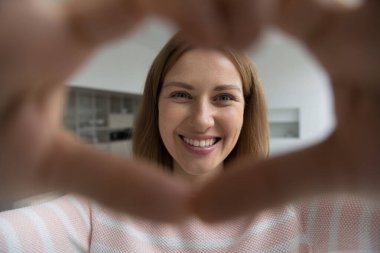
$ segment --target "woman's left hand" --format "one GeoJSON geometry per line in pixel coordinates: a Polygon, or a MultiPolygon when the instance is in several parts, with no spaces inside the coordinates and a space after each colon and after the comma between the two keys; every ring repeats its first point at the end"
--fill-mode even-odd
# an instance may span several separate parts
{"type": "Polygon", "coordinates": [[[333,133],[325,140],[320,143],[300,151],[258,162],[254,162],[250,159],[234,163],[222,174],[203,188],[200,192],[195,202],[195,209],[201,218],[209,222],[217,221],[248,213],[253,214],[268,208],[278,207],[289,202],[321,194],[347,193],[360,194],[366,197],[372,197],[375,202],[380,191],[380,102],[380,92],[366,91],[356,87],[350,87],[344,86],[335,88],[337,126],[333,133]]]}
{"type": "MultiPolygon", "coordinates": [[[[333,8],[318,4],[317,0],[285,0],[276,2],[281,3],[269,18],[280,28],[304,42],[317,59],[322,63],[331,77],[334,94],[337,125],[332,134],[322,142],[301,151],[259,162],[250,160],[240,161],[233,165],[224,173],[202,189],[194,203],[196,212],[205,220],[216,221],[246,213],[254,213],[269,207],[273,207],[308,196],[329,193],[347,192],[375,196],[380,193],[380,89],[380,72],[377,68],[380,64],[380,1],[368,0],[361,8],[352,10],[344,7],[333,8]]],[[[259,10],[246,8],[242,13],[255,13],[259,10]]],[[[248,5],[253,5],[248,1],[240,0],[248,5]]],[[[239,38],[247,35],[239,32],[239,38]]]]}

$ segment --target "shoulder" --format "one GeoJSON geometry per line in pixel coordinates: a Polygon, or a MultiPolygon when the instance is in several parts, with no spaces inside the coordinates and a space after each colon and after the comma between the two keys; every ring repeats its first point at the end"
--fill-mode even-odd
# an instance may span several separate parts
{"type": "Polygon", "coordinates": [[[90,207],[89,201],[83,198],[76,196],[70,195],[66,195],[49,201],[30,206],[15,209],[7,211],[0,213],[0,218],[10,221],[14,221],[18,219],[23,219],[27,218],[31,219],[35,222],[38,221],[42,222],[49,223],[49,221],[60,221],[63,223],[66,221],[74,221],[79,222],[84,224],[82,225],[89,225],[90,207]]]}
{"type": "Polygon", "coordinates": [[[20,248],[29,249],[24,252],[33,251],[37,252],[42,248],[46,248],[46,252],[56,252],[58,249],[67,252],[72,252],[75,247],[73,240],[79,243],[82,248],[88,248],[88,244],[90,236],[91,227],[90,214],[90,208],[87,201],[78,197],[70,196],[64,196],[51,201],[32,206],[12,210],[0,213],[0,241],[5,243],[0,248],[0,252],[3,248],[7,252],[13,252],[13,249],[20,248]]]}
{"type": "Polygon", "coordinates": [[[330,251],[349,250],[354,251],[379,249],[380,244],[380,239],[378,235],[378,229],[380,226],[380,211],[379,204],[368,199],[356,196],[347,195],[335,195],[315,198],[299,203],[296,208],[305,237],[315,248],[324,251],[330,251]]]}

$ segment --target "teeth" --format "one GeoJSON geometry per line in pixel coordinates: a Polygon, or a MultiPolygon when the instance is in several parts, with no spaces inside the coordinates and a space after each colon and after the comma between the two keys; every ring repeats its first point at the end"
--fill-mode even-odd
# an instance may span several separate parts
{"type": "Polygon", "coordinates": [[[209,139],[205,140],[195,140],[184,137],[183,136],[183,140],[188,144],[195,147],[208,147],[214,145],[216,141],[216,138],[209,139]]]}

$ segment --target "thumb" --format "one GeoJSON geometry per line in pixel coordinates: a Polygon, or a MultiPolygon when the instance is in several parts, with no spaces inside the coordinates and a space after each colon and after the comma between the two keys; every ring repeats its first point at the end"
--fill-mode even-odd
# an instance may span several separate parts
{"type": "Polygon", "coordinates": [[[83,143],[66,133],[62,132],[56,138],[50,154],[45,162],[40,174],[41,180],[54,188],[63,189],[66,191],[82,194],[107,206],[132,215],[153,220],[167,222],[179,221],[188,215],[191,192],[191,188],[186,184],[180,181],[175,180],[147,162],[141,161],[123,159],[103,152],[83,143]]]}
{"type": "Polygon", "coordinates": [[[350,178],[350,174],[346,171],[337,163],[342,156],[337,157],[337,152],[334,153],[335,145],[332,145],[335,140],[329,140],[322,143],[298,152],[255,163],[250,160],[240,161],[234,164],[224,173],[202,189],[198,194],[193,203],[194,210],[203,220],[210,222],[215,222],[226,219],[249,213],[254,214],[265,209],[277,207],[291,201],[295,200],[319,193],[330,192],[340,187],[345,184],[349,186],[350,178]]]}

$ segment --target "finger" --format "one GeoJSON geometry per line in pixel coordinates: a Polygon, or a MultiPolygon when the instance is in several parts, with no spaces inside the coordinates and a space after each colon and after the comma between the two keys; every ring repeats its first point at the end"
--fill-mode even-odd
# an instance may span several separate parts
{"type": "Polygon", "coordinates": [[[364,4],[366,0],[313,0],[323,5],[328,8],[331,8],[337,10],[343,10],[343,11],[347,10],[351,10],[359,8],[364,4]]]}
{"type": "Polygon", "coordinates": [[[371,90],[361,87],[354,83],[340,83],[335,78],[333,87],[335,99],[335,106],[337,126],[340,129],[339,134],[339,138],[346,141],[345,149],[345,153],[351,154],[356,159],[352,159],[351,163],[355,164],[356,172],[355,174],[357,179],[366,182],[363,189],[369,192],[377,192],[380,174],[380,159],[379,155],[380,147],[380,118],[378,117],[380,110],[380,92],[375,90],[371,90]]]}
{"type": "Polygon", "coordinates": [[[218,46],[223,44],[226,35],[225,28],[225,23],[220,14],[217,10],[213,4],[213,1],[206,1],[202,0],[197,3],[197,1],[189,1],[191,6],[189,8],[185,8],[185,14],[180,17],[177,20],[180,30],[184,32],[185,37],[194,43],[203,46],[218,46]]]}
{"type": "Polygon", "coordinates": [[[69,25],[72,30],[84,43],[91,45],[99,45],[103,43],[119,37],[129,32],[139,24],[145,15],[142,7],[138,5],[137,0],[93,0],[77,1],[73,0],[65,3],[65,11],[69,25]]]}
{"type": "Polygon", "coordinates": [[[242,162],[236,164],[216,179],[201,190],[194,202],[194,208],[196,213],[203,219],[209,222],[214,222],[249,213],[254,214],[268,208],[278,207],[288,202],[312,195],[342,190],[353,190],[357,184],[349,166],[342,166],[342,164],[349,165],[351,160],[347,155],[337,152],[339,148],[333,137],[325,142],[302,151],[253,164],[250,160],[242,162]]]}
{"type": "MultiPolygon", "coordinates": [[[[379,29],[380,21],[378,14],[380,7],[379,1],[369,0],[355,8],[345,7],[338,7],[337,3],[334,7],[327,7],[319,1],[313,0],[285,0],[280,2],[277,13],[273,20],[274,24],[284,31],[302,41],[326,69],[330,76],[342,78],[346,77],[346,81],[350,81],[354,80],[364,86],[378,89],[379,86],[374,84],[379,81],[379,73],[376,69],[378,62],[380,50],[378,48],[380,37],[379,29]],[[363,64],[356,64],[360,62],[363,64]]],[[[335,2],[345,2],[343,1],[332,1],[335,2]]]]}
{"type": "Polygon", "coordinates": [[[327,35],[343,23],[344,23],[347,16],[352,16],[352,13],[356,13],[358,9],[362,9],[369,4],[364,4],[364,1],[348,0],[334,0],[330,1],[322,0],[283,0],[278,4],[276,13],[273,18],[273,23],[286,32],[302,41],[311,48],[325,38],[322,38],[327,35]]]}
{"type": "Polygon", "coordinates": [[[41,131],[41,118],[34,104],[25,100],[24,102],[13,109],[13,115],[6,118],[1,129],[0,140],[0,201],[10,201],[27,196],[24,194],[32,194],[37,192],[31,192],[32,187],[33,171],[37,163],[43,156],[43,152],[47,145],[48,141],[43,131],[41,131]]]}
{"type": "Polygon", "coordinates": [[[152,14],[167,18],[174,22],[177,27],[182,31],[185,38],[194,43],[204,46],[211,46],[220,45],[222,40],[224,39],[224,24],[222,20],[215,4],[216,1],[205,0],[183,0],[185,1],[168,0],[160,2],[153,0],[140,0],[142,6],[152,14]]]}
{"type": "Polygon", "coordinates": [[[167,222],[178,221],[182,219],[188,215],[189,207],[188,203],[191,193],[190,189],[187,185],[173,179],[168,175],[161,173],[158,169],[147,163],[123,159],[104,153],[79,142],[66,134],[60,134],[57,138],[48,159],[43,166],[45,169],[42,178],[44,182],[49,182],[52,186],[83,194],[100,202],[108,206],[127,213],[133,215],[154,220],[167,222]]]}
{"type": "MultiPolygon", "coordinates": [[[[355,13],[359,12],[361,9],[366,8],[371,5],[364,1],[348,0],[334,0],[330,1],[322,0],[282,0],[277,6],[277,10],[273,18],[272,22],[288,33],[306,43],[306,45],[313,45],[321,40],[324,35],[337,28],[339,24],[344,22],[347,16],[351,17],[355,13]]],[[[366,1],[370,3],[374,1],[366,1]]]]}
{"type": "Polygon", "coordinates": [[[235,48],[244,49],[251,45],[258,36],[261,30],[263,24],[261,18],[266,15],[261,15],[262,11],[259,7],[260,3],[257,1],[250,1],[242,0],[238,1],[220,0],[218,8],[220,14],[223,18],[226,25],[224,27],[224,37],[223,44],[230,46],[235,48]]]}
{"type": "Polygon", "coordinates": [[[33,80],[25,80],[24,76],[28,75],[30,66],[25,67],[32,58],[35,64],[40,59],[34,53],[42,40],[39,41],[33,38],[40,38],[46,36],[46,31],[41,34],[41,27],[46,28],[43,24],[54,23],[50,14],[53,10],[49,4],[41,4],[41,1],[31,1],[6,1],[1,3],[0,14],[0,32],[1,36],[0,43],[0,81],[3,88],[0,94],[0,108],[7,110],[8,105],[14,100],[14,97],[19,97],[21,93],[28,91],[29,87],[34,85],[33,80]]]}
{"type": "Polygon", "coordinates": [[[0,181],[1,179],[0,199],[11,201],[22,197],[26,197],[38,193],[35,183],[33,174],[40,161],[43,157],[50,145],[51,137],[61,127],[65,90],[64,86],[56,86],[52,85],[43,89],[36,89],[29,93],[15,100],[14,105],[9,106],[7,116],[2,119],[2,123],[0,138],[0,181]]]}
{"type": "Polygon", "coordinates": [[[317,1],[313,0],[284,0],[279,3],[277,7],[278,9],[276,15],[273,20],[274,24],[280,27],[281,29],[302,41],[305,41],[307,44],[314,39],[315,39],[316,35],[322,33],[321,29],[328,29],[328,24],[335,18],[337,13],[334,9],[330,8],[326,8],[326,6],[317,1]]]}
{"type": "Polygon", "coordinates": [[[84,60],[94,50],[89,45],[83,46],[82,41],[78,42],[77,39],[72,37],[72,33],[69,28],[64,17],[66,13],[62,9],[60,4],[49,3],[41,0],[25,0],[21,1],[5,1],[0,18],[0,32],[3,36],[0,40],[0,81],[3,87],[0,97],[0,119],[4,110],[8,110],[7,107],[20,97],[39,89],[44,86],[53,86],[61,82],[73,73],[84,60]]]}

